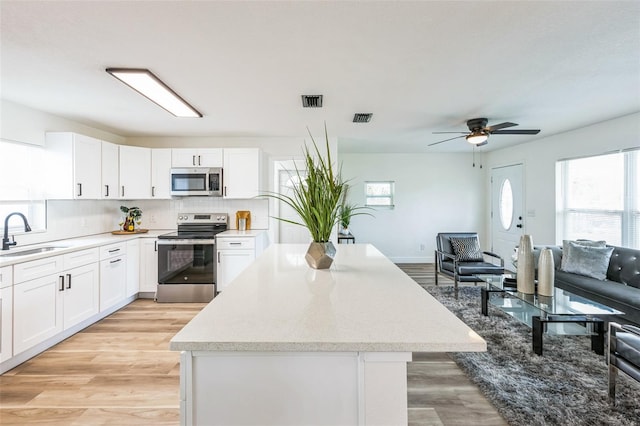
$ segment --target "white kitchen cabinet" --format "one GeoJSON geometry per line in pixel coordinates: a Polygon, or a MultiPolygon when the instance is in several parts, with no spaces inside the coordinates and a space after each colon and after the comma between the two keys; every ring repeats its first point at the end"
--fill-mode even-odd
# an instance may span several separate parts
{"type": "Polygon", "coordinates": [[[118,199],[119,181],[119,150],[118,145],[108,142],[102,141],[101,146],[101,164],[102,162],[101,173],[102,180],[101,193],[102,199],[118,199]]]}
{"type": "Polygon", "coordinates": [[[98,248],[84,250],[18,264],[14,266],[14,334],[13,338],[14,356],[83,321],[98,313],[99,276],[98,271],[98,248]]]}
{"type": "Polygon", "coordinates": [[[227,238],[221,237],[216,239],[217,259],[217,265],[216,288],[218,292],[222,291],[248,266],[255,260],[255,239],[252,237],[229,237],[227,238]]]}
{"type": "Polygon", "coordinates": [[[119,198],[128,200],[137,199],[151,199],[151,148],[120,145],[119,148],[119,181],[120,189],[119,198]]]}
{"type": "Polygon", "coordinates": [[[126,291],[125,297],[130,297],[135,295],[139,292],[140,284],[140,240],[138,239],[126,241],[127,264],[126,265],[127,272],[126,281],[126,291]]]}
{"type": "Polygon", "coordinates": [[[63,306],[64,276],[57,273],[23,282],[14,284],[14,338],[13,351],[15,356],[63,331],[63,306]]]}
{"type": "Polygon", "coordinates": [[[46,134],[46,171],[47,199],[101,199],[102,165],[101,158],[102,144],[100,140],[79,134],[66,132],[51,132],[46,134]]]}
{"type": "Polygon", "coordinates": [[[171,184],[170,171],[172,166],[171,161],[172,150],[168,148],[164,149],[151,149],[151,197],[154,199],[171,199],[171,184]]]}
{"type": "Polygon", "coordinates": [[[99,267],[97,262],[64,271],[63,276],[63,280],[64,291],[62,292],[63,300],[63,329],[65,330],[91,317],[99,312],[99,267]]]}
{"type": "Polygon", "coordinates": [[[141,296],[154,297],[157,289],[158,279],[158,262],[157,239],[153,238],[141,238],[141,245],[140,280],[140,290],[141,296]]]}
{"type": "Polygon", "coordinates": [[[100,252],[100,286],[99,309],[101,313],[125,299],[126,295],[127,262],[126,251],[126,245],[124,242],[101,247],[100,252]]]}
{"type": "Polygon", "coordinates": [[[12,357],[13,353],[13,289],[12,266],[0,268],[0,363],[12,357]]]}
{"type": "Polygon", "coordinates": [[[172,149],[172,167],[223,167],[223,148],[203,148],[199,149],[193,148],[178,148],[176,149],[172,149]]]}
{"type": "Polygon", "coordinates": [[[260,195],[261,175],[261,151],[257,148],[230,148],[224,150],[223,176],[224,192],[224,197],[230,199],[246,199],[255,197],[260,195]]]}

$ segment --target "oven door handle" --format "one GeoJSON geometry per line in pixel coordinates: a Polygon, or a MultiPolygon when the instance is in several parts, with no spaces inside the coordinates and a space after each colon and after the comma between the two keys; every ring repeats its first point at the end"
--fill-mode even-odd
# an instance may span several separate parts
{"type": "Polygon", "coordinates": [[[158,246],[163,245],[215,245],[215,239],[158,239],[157,242],[158,246]]]}

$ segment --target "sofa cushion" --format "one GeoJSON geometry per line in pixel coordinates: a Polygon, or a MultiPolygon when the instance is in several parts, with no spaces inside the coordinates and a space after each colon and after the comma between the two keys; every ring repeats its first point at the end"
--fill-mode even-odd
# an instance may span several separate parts
{"type": "MultiPolygon", "coordinates": [[[[555,276],[555,285],[576,294],[601,303],[629,314],[633,311],[640,312],[640,290],[614,281],[603,281],[571,273],[560,271],[556,271],[555,276]]],[[[636,315],[632,315],[632,321],[636,321],[636,315]]]]}
{"type": "Polygon", "coordinates": [[[561,267],[561,271],[574,273],[602,280],[606,279],[609,263],[614,247],[601,247],[587,246],[573,242],[569,242],[566,249],[563,249],[563,262],[561,267]]]}
{"type": "Polygon", "coordinates": [[[477,237],[451,237],[450,239],[454,252],[456,256],[456,260],[465,262],[468,261],[484,261],[483,257],[477,237]]]}
{"type": "Polygon", "coordinates": [[[580,245],[587,247],[606,247],[606,242],[602,240],[598,241],[587,240],[583,239],[579,239],[577,240],[563,240],[562,251],[563,255],[561,259],[560,269],[564,270],[565,263],[567,259],[566,254],[569,250],[569,244],[572,243],[580,245]]]}

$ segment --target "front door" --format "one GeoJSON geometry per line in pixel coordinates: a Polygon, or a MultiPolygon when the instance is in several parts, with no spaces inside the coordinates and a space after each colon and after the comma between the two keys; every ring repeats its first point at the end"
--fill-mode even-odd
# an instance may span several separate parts
{"type": "Polygon", "coordinates": [[[509,166],[493,168],[491,176],[492,199],[491,218],[492,240],[492,251],[505,259],[505,269],[516,270],[510,261],[515,248],[519,243],[519,238],[524,232],[524,200],[523,167],[522,163],[509,166]]]}

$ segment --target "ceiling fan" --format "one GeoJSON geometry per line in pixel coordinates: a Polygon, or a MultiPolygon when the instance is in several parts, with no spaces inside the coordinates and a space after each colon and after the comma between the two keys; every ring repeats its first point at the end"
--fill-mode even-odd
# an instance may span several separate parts
{"type": "Polygon", "coordinates": [[[479,147],[487,144],[489,136],[493,134],[529,135],[534,135],[539,133],[540,129],[522,130],[501,130],[518,125],[517,123],[505,122],[487,127],[488,119],[486,118],[476,118],[466,121],[470,132],[433,132],[433,134],[437,134],[458,133],[462,135],[432,143],[427,146],[431,146],[452,140],[464,137],[470,143],[479,147]]]}

